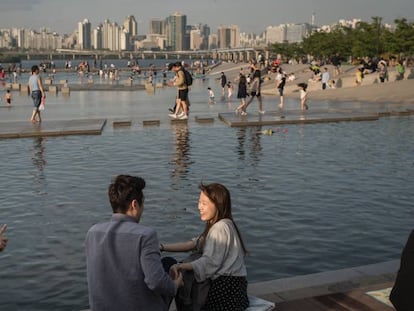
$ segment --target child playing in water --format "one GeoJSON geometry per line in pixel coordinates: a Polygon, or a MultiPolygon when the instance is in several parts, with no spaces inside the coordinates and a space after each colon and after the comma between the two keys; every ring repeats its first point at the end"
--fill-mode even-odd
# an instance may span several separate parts
{"type": "Polygon", "coordinates": [[[209,95],[209,104],[214,104],[215,102],[215,97],[214,93],[210,87],[207,88],[209,95]]]}
{"type": "Polygon", "coordinates": [[[309,107],[308,106],[306,103],[307,101],[307,86],[309,86],[305,83],[299,83],[298,86],[300,89],[300,94],[301,106],[301,110],[308,110],[309,107]]]}
{"type": "Polygon", "coordinates": [[[5,97],[7,105],[10,106],[11,106],[12,95],[11,94],[10,90],[7,90],[5,97]]]}
{"type": "Polygon", "coordinates": [[[230,100],[232,96],[233,92],[233,86],[231,82],[230,81],[227,83],[228,91],[228,100],[230,100]]]}

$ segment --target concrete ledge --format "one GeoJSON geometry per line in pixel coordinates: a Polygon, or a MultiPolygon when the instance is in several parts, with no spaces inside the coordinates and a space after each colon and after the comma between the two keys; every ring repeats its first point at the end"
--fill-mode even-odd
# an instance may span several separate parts
{"type": "Polygon", "coordinates": [[[21,89],[21,85],[18,83],[12,83],[11,85],[11,89],[14,90],[20,91],[21,89]]]}
{"type": "Polygon", "coordinates": [[[123,83],[122,84],[127,87],[132,87],[133,85],[133,80],[125,80],[121,82],[123,83]]]}
{"type": "Polygon", "coordinates": [[[62,87],[61,90],[62,94],[64,94],[69,95],[70,93],[70,88],[68,87],[62,87]]]}
{"type": "Polygon", "coordinates": [[[46,120],[41,123],[37,123],[33,124],[29,121],[11,122],[4,122],[0,123],[0,138],[18,138],[39,137],[56,136],[79,135],[100,135],[106,123],[106,119],[84,119],[82,120],[68,120],[50,121],[46,120]]]}
{"type": "Polygon", "coordinates": [[[130,127],[132,123],[131,120],[117,120],[113,121],[113,127],[130,127]]]}
{"type": "MultiPolygon", "coordinates": [[[[273,310],[300,310],[307,311],[306,304],[303,303],[290,307],[285,304],[291,301],[297,301],[307,298],[324,299],[323,295],[334,295],[340,293],[344,293],[358,289],[375,288],[375,287],[384,288],[385,285],[389,286],[394,282],[396,274],[399,268],[400,260],[395,260],[374,264],[306,275],[248,284],[248,291],[249,297],[254,296],[275,303],[277,307],[273,310]],[[277,304],[281,304],[284,306],[278,308],[277,304]]],[[[369,310],[365,308],[360,309],[348,309],[320,308],[312,307],[311,310],[369,310]]],[[[170,311],[176,310],[174,302],[170,307],[170,311]]],[[[358,304],[358,297],[352,302],[362,306],[363,304],[358,304]]],[[[368,309],[372,311],[377,309],[368,309]]],[[[86,308],[84,311],[90,310],[86,308]]],[[[266,310],[272,310],[268,308],[266,310]]]]}
{"type": "Polygon", "coordinates": [[[160,124],[160,120],[144,120],[143,122],[143,126],[159,126],[160,124]]]}
{"type": "Polygon", "coordinates": [[[50,85],[48,88],[48,92],[50,93],[57,94],[58,90],[57,86],[53,85],[50,85]]]}
{"type": "Polygon", "coordinates": [[[20,89],[20,93],[24,95],[28,95],[29,93],[29,86],[27,85],[22,85],[20,89]]]}
{"type": "Polygon", "coordinates": [[[379,115],[378,112],[364,112],[342,111],[318,110],[312,109],[308,111],[292,110],[287,110],[283,112],[277,111],[271,112],[267,112],[263,115],[248,111],[247,117],[228,112],[219,114],[219,119],[231,127],[262,126],[294,124],[306,124],[353,121],[375,121],[379,119],[379,115]]]}
{"type": "Polygon", "coordinates": [[[171,119],[171,123],[179,124],[183,124],[188,122],[188,119],[183,119],[185,120],[179,119],[171,119]]]}
{"type": "Polygon", "coordinates": [[[386,262],[375,264],[326,272],[324,272],[269,281],[249,284],[248,292],[252,295],[276,302],[288,301],[317,296],[349,291],[360,287],[375,284],[379,284],[394,281],[396,273],[399,267],[399,260],[394,260],[386,262]]]}
{"type": "Polygon", "coordinates": [[[155,88],[153,84],[149,83],[145,83],[145,90],[150,93],[154,93],[155,92],[155,88]]]}
{"type": "Polygon", "coordinates": [[[214,117],[205,117],[195,116],[195,121],[198,123],[213,123],[214,121],[214,117]]]}

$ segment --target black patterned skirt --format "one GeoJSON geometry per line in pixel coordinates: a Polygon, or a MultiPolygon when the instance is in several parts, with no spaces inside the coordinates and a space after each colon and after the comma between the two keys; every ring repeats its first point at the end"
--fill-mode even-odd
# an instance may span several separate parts
{"type": "Polygon", "coordinates": [[[243,311],[249,306],[249,302],[247,294],[247,281],[246,277],[225,276],[221,276],[216,279],[212,281],[211,286],[208,293],[207,300],[203,310],[210,311],[243,311]]]}

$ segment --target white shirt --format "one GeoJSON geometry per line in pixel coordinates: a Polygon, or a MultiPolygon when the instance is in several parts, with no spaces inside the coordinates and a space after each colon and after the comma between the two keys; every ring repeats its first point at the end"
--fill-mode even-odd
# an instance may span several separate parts
{"type": "Polygon", "coordinates": [[[244,262],[244,254],[239,237],[233,223],[230,219],[222,219],[212,226],[206,238],[202,256],[191,263],[194,271],[194,275],[197,281],[200,282],[210,278],[213,280],[220,276],[247,276],[247,271],[244,262]]]}

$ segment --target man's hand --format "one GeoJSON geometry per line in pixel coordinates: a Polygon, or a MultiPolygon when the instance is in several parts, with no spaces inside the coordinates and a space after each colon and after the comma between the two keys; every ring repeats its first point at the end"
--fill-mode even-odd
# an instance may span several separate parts
{"type": "Polygon", "coordinates": [[[176,284],[177,288],[182,287],[184,284],[182,272],[179,271],[173,279],[176,284]]]}

